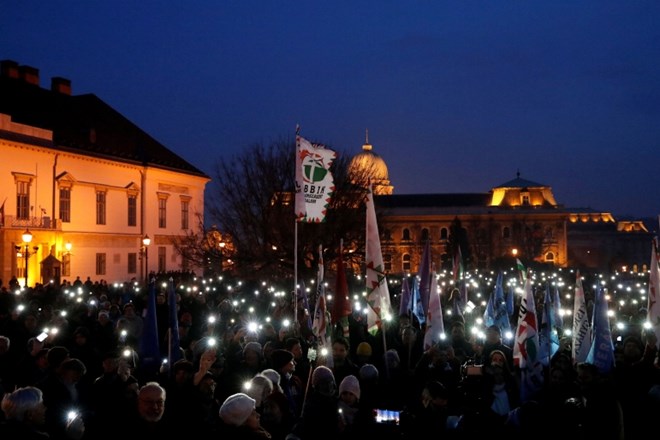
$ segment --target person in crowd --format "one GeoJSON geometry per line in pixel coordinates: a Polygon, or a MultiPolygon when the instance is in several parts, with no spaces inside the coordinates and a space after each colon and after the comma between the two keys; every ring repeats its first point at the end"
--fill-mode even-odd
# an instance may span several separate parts
{"type": "Polygon", "coordinates": [[[243,393],[236,393],[226,398],[219,409],[219,417],[222,422],[219,427],[219,438],[237,440],[267,440],[271,439],[271,434],[261,426],[260,415],[257,411],[255,405],[255,400],[243,393]]]}
{"type": "Polygon", "coordinates": [[[142,386],[139,390],[137,400],[137,404],[131,416],[127,417],[119,430],[128,433],[134,438],[152,439],[169,437],[174,432],[172,424],[165,415],[166,407],[166,392],[165,388],[155,381],[151,381],[142,386]]]}
{"type": "Polygon", "coordinates": [[[251,378],[249,382],[245,384],[245,394],[255,400],[255,407],[260,414],[263,414],[263,403],[267,396],[271,394],[274,389],[273,382],[267,377],[260,373],[251,378]]]}
{"type": "Polygon", "coordinates": [[[53,439],[67,439],[66,427],[68,420],[67,414],[71,411],[75,411],[86,417],[89,413],[90,406],[88,390],[81,381],[87,370],[83,362],[76,358],[66,358],[57,368],[55,374],[49,377],[38,386],[43,393],[43,398],[46,408],[46,428],[53,439]]]}
{"type": "Polygon", "coordinates": [[[279,383],[282,390],[287,399],[291,411],[294,417],[298,417],[301,413],[304,394],[305,390],[299,377],[294,375],[296,365],[293,354],[289,351],[281,349],[273,351],[272,357],[273,369],[279,373],[280,377],[279,383]]]}
{"type": "Polygon", "coordinates": [[[262,411],[261,424],[271,435],[273,440],[285,440],[290,433],[292,432],[296,419],[290,409],[289,403],[285,396],[282,392],[275,389],[272,393],[265,397],[262,404],[262,411]]]}
{"type": "Polygon", "coordinates": [[[431,346],[424,353],[417,364],[414,375],[414,383],[416,387],[416,392],[419,393],[428,382],[437,381],[443,384],[451,393],[455,393],[461,381],[461,363],[453,354],[453,348],[450,344],[444,343],[440,343],[431,346]]]}
{"type": "Polygon", "coordinates": [[[356,349],[356,364],[358,368],[365,364],[369,363],[373,363],[372,358],[371,360],[372,354],[372,347],[368,342],[364,341],[359,343],[356,349]]]}
{"type": "Polygon", "coordinates": [[[432,432],[440,438],[448,438],[450,429],[448,422],[451,414],[450,407],[451,392],[440,382],[436,380],[429,380],[423,387],[418,399],[402,412],[401,417],[401,428],[405,439],[414,439],[426,437],[428,432],[432,432]]]}
{"type": "Polygon", "coordinates": [[[133,302],[129,302],[123,305],[123,313],[117,321],[115,329],[121,344],[122,342],[126,345],[135,347],[138,346],[142,336],[144,325],[142,317],[137,314],[135,305],[133,302]]]}
{"type": "Polygon", "coordinates": [[[295,368],[292,374],[300,379],[303,390],[306,389],[311,376],[311,366],[310,361],[305,354],[302,339],[295,337],[290,337],[285,340],[284,349],[292,353],[295,361],[295,368]]]}
{"type": "Polygon", "coordinates": [[[359,373],[359,368],[353,361],[350,356],[350,346],[348,340],[343,337],[337,337],[332,342],[332,359],[333,363],[332,370],[336,381],[340,383],[343,378],[349,375],[357,376],[359,373]]]}
{"type": "Polygon", "coordinates": [[[35,337],[28,339],[27,350],[22,359],[18,361],[16,370],[17,386],[22,387],[36,384],[45,378],[48,372],[48,360],[47,358],[48,350],[45,346],[44,342],[40,341],[35,337]]]}
{"type": "Polygon", "coordinates": [[[505,354],[505,355],[509,370],[513,371],[513,352],[511,347],[503,343],[500,326],[492,325],[486,329],[485,335],[486,335],[481,357],[482,358],[477,359],[477,364],[482,364],[486,366],[490,363],[490,355],[492,351],[497,350],[505,354]]]}
{"type": "Polygon", "coordinates": [[[450,330],[450,344],[453,349],[454,356],[462,366],[468,359],[473,359],[474,355],[471,343],[467,339],[465,331],[465,323],[461,320],[455,320],[451,323],[450,330]]]}
{"type": "Polygon", "coordinates": [[[332,370],[325,366],[317,366],[312,373],[311,389],[304,402],[301,416],[294,427],[292,433],[301,440],[335,440],[340,438],[342,423],[340,419],[336,380],[332,370]]]}
{"type": "Polygon", "coordinates": [[[363,405],[360,400],[361,394],[360,382],[357,376],[349,375],[344,378],[339,386],[339,398],[338,403],[340,415],[340,429],[342,436],[348,439],[363,439],[369,436],[375,426],[376,420],[374,414],[374,409],[368,405],[363,405]]]}
{"type": "MultiPolygon", "coordinates": [[[[0,425],[0,438],[4,439],[29,440],[47,440],[52,438],[45,429],[47,407],[44,403],[42,391],[36,387],[29,386],[19,388],[10,393],[5,394],[0,404],[5,419],[0,425]]],[[[77,414],[69,414],[66,421],[64,438],[74,440],[80,440],[85,433],[85,427],[82,417],[77,414]]]]}

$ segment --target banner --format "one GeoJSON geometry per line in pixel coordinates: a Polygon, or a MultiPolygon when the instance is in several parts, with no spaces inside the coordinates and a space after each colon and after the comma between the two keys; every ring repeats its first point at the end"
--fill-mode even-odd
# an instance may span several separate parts
{"type": "Polygon", "coordinates": [[[330,167],[336,157],[335,152],[321,145],[313,144],[298,134],[296,140],[296,164],[295,187],[295,214],[297,222],[319,223],[324,221],[330,201],[335,189],[334,182],[330,167]]]}

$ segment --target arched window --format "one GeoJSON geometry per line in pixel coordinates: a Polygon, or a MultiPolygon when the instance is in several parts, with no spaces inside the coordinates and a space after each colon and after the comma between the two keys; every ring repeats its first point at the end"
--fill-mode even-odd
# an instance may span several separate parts
{"type": "Polygon", "coordinates": [[[504,226],[502,230],[502,238],[505,239],[509,239],[511,236],[511,231],[509,227],[508,226],[504,226]]]}
{"type": "Polygon", "coordinates": [[[402,232],[402,240],[406,241],[410,241],[410,231],[408,228],[404,228],[402,232]]]}
{"type": "Polygon", "coordinates": [[[392,258],[391,254],[384,254],[383,256],[384,270],[389,273],[390,271],[391,273],[392,265],[392,258]]]}
{"type": "Polygon", "coordinates": [[[410,272],[411,268],[411,259],[410,254],[404,254],[402,257],[402,270],[405,272],[410,272]]]}
{"type": "Polygon", "coordinates": [[[552,252],[547,252],[545,255],[545,261],[549,262],[553,262],[555,258],[554,253],[552,252]]]}
{"type": "Polygon", "coordinates": [[[423,228],[421,231],[421,242],[426,242],[429,238],[429,232],[428,228],[423,228]]]}
{"type": "Polygon", "coordinates": [[[441,228],[440,233],[440,240],[447,240],[448,238],[448,229],[446,228],[441,228]]]}

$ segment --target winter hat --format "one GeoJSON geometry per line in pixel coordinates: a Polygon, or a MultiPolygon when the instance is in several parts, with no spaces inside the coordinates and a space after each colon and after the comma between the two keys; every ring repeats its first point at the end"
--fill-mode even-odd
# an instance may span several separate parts
{"type": "Polygon", "coordinates": [[[394,368],[398,368],[401,362],[400,359],[398,352],[394,349],[389,349],[385,354],[385,360],[388,366],[394,368]]]}
{"type": "Polygon", "coordinates": [[[293,360],[293,354],[289,351],[281,349],[277,349],[272,352],[271,357],[271,362],[274,370],[279,370],[293,360]]]}
{"type": "Polygon", "coordinates": [[[359,375],[362,380],[373,381],[377,380],[379,376],[379,372],[376,367],[372,364],[366,364],[361,367],[359,371],[359,375]]]}
{"type": "Polygon", "coordinates": [[[325,366],[317,366],[314,370],[312,376],[312,385],[315,387],[325,382],[334,381],[334,375],[331,369],[325,366]]]}
{"type": "Polygon", "coordinates": [[[249,350],[251,350],[255,352],[260,356],[262,355],[262,346],[259,342],[251,341],[253,342],[249,342],[244,346],[243,351],[243,356],[249,350]]]}
{"type": "Polygon", "coordinates": [[[368,342],[362,342],[357,346],[356,353],[359,356],[363,356],[368,357],[372,355],[372,348],[368,342]]]}
{"type": "Polygon", "coordinates": [[[255,406],[258,407],[262,406],[263,400],[264,398],[273,392],[273,388],[274,386],[271,380],[265,376],[261,374],[256,374],[251,380],[248,387],[247,386],[246,394],[255,400],[255,406]]]}
{"type": "Polygon", "coordinates": [[[357,377],[353,375],[347,375],[342,381],[339,387],[339,394],[346,391],[351,393],[359,399],[360,397],[360,386],[359,381],[357,377]]]}
{"type": "Polygon", "coordinates": [[[54,346],[49,349],[47,356],[48,363],[49,367],[54,369],[60,366],[61,363],[69,357],[70,352],[66,347],[62,346],[54,346]]]}
{"type": "Polygon", "coordinates": [[[281,375],[276,371],[273,369],[264,369],[260,374],[270,379],[273,384],[274,389],[278,391],[283,392],[281,387],[279,383],[281,375]]]}
{"type": "Polygon", "coordinates": [[[226,398],[219,410],[219,416],[225,424],[236,426],[240,426],[244,424],[255,409],[255,400],[243,393],[236,393],[226,398]]]}

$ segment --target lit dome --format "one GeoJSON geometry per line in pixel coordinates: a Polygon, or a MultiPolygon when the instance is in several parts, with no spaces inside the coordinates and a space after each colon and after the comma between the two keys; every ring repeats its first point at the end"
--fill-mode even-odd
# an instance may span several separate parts
{"type": "Polygon", "coordinates": [[[373,185],[373,190],[375,194],[382,195],[391,195],[394,189],[390,184],[388,170],[386,163],[380,156],[372,151],[373,147],[368,140],[368,130],[367,130],[365,143],[362,147],[362,152],[353,157],[349,165],[349,175],[356,176],[356,180],[361,180],[369,176],[373,185]]]}

